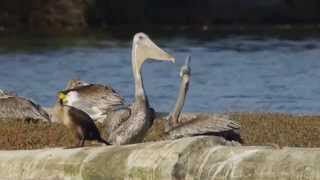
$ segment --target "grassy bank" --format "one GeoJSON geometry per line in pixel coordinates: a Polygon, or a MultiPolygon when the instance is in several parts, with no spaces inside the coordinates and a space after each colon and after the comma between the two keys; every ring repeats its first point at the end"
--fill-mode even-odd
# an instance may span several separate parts
{"type": "MultiPolygon", "coordinates": [[[[239,122],[241,125],[241,135],[244,145],[277,145],[281,147],[287,146],[294,147],[320,147],[320,143],[319,139],[320,135],[320,116],[297,116],[285,114],[273,113],[233,113],[230,115],[233,120],[239,122]]],[[[78,142],[73,136],[70,131],[60,124],[54,124],[50,125],[46,123],[38,123],[17,121],[13,120],[14,121],[0,121],[0,149],[32,149],[50,147],[69,147],[74,145],[78,142]]],[[[159,123],[155,123],[155,125],[151,130],[145,141],[157,140],[162,138],[163,128],[159,123]]],[[[106,137],[107,133],[102,131],[103,136],[106,137]]],[[[99,125],[99,129],[103,129],[102,125],[99,125]]],[[[88,145],[95,145],[95,143],[88,143],[88,145]]]]}
{"type": "Polygon", "coordinates": [[[232,119],[240,123],[241,124],[241,128],[240,132],[242,140],[245,145],[262,145],[275,144],[281,147],[285,146],[296,147],[320,147],[320,143],[319,139],[320,135],[320,116],[297,116],[285,114],[265,113],[236,113],[231,115],[232,119]]]}

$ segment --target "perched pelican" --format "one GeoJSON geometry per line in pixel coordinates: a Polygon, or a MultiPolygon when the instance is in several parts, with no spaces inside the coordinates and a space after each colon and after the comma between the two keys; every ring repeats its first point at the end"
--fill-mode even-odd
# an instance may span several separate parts
{"type": "Polygon", "coordinates": [[[51,122],[50,118],[46,111],[39,105],[26,98],[15,95],[15,93],[8,92],[0,90],[0,119],[29,120],[39,120],[47,122],[51,122]]]}
{"type": "Polygon", "coordinates": [[[110,134],[108,141],[114,144],[125,144],[141,142],[146,131],[152,123],[154,115],[154,110],[149,107],[149,103],[143,87],[143,80],[141,74],[141,69],[144,62],[148,59],[167,61],[171,61],[174,62],[174,58],[170,55],[161,49],[144,33],[138,33],[133,37],[132,54],[132,66],[135,85],[135,99],[132,105],[127,105],[122,97],[112,88],[113,87],[95,84],[83,84],[83,82],[77,83],[76,81],[68,84],[76,84],[76,86],[71,86],[71,88],[61,92],[66,96],[67,101],[66,105],[75,107],[84,111],[89,114],[92,119],[106,123],[110,134]]]}
{"type": "Polygon", "coordinates": [[[180,88],[176,104],[173,110],[167,118],[167,122],[166,131],[171,139],[174,139],[188,136],[203,135],[213,135],[222,136],[229,140],[235,140],[240,141],[239,134],[234,132],[239,130],[240,125],[234,122],[229,120],[222,116],[213,116],[209,114],[207,115],[204,113],[200,113],[191,118],[183,118],[184,120],[179,119],[185,100],[189,88],[189,84],[191,73],[191,69],[189,66],[191,58],[189,55],[185,61],[185,65],[181,67],[180,73],[181,81],[180,88]]]}
{"type": "Polygon", "coordinates": [[[52,118],[57,119],[57,121],[62,121],[62,123],[73,131],[78,139],[79,139],[79,146],[83,148],[85,140],[95,140],[99,142],[104,143],[109,146],[109,143],[102,138],[99,131],[94,122],[90,117],[89,115],[84,112],[83,111],[71,106],[66,105],[64,104],[68,101],[64,93],[60,92],[59,95],[59,102],[55,105],[53,109],[52,118]]]}
{"type": "Polygon", "coordinates": [[[132,66],[135,85],[135,98],[133,103],[129,106],[121,109],[113,114],[109,120],[111,127],[111,132],[109,136],[108,141],[114,144],[125,144],[136,143],[141,142],[146,132],[151,125],[153,120],[154,112],[149,106],[147,95],[145,93],[142,75],[141,76],[141,71],[143,63],[148,59],[167,61],[175,62],[175,59],[170,55],[158,47],[146,34],[142,33],[138,33],[133,37],[132,54],[132,66]]]}

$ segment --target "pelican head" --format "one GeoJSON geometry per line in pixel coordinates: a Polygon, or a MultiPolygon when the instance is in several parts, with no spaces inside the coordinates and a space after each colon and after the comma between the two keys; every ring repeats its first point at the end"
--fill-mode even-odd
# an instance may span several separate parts
{"type": "Polygon", "coordinates": [[[69,81],[65,89],[72,89],[76,87],[89,85],[90,84],[86,82],[79,79],[73,79],[69,80],[69,81]]]}
{"type": "Polygon", "coordinates": [[[190,76],[191,74],[191,70],[190,65],[191,57],[190,55],[188,56],[187,57],[185,61],[185,64],[181,67],[180,74],[179,74],[181,78],[185,75],[186,75],[190,76]]]}
{"type": "Polygon", "coordinates": [[[174,63],[175,62],[175,58],[157,46],[146,34],[142,33],[138,33],[134,35],[133,44],[133,57],[132,59],[137,62],[135,62],[137,70],[140,69],[143,63],[146,59],[150,59],[162,61],[170,61],[174,63]]]}

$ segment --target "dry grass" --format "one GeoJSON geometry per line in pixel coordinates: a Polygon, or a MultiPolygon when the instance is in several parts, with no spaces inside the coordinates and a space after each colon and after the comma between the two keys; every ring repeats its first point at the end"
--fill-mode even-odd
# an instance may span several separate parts
{"type": "MultiPolygon", "coordinates": [[[[52,124],[40,122],[38,123],[32,122],[28,122],[16,120],[11,120],[1,121],[0,119],[0,149],[12,150],[21,149],[34,149],[50,147],[71,147],[77,145],[78,141],[68,128],[67,129],[64,125],[55,123],[52,124]]],[[[86,142],[86,145],[96,145],[96,142],[86,142]]],[[[106,135],[105,131],[101,131],[103,137],[107,136],[106,135]]],[[[98,125],[99,129],[104,128],[100,125],[98,125]]]]}
{"type": "MultiPolygon", "coordinates": [[[[320,147],[320,116],[295,116],[286,114],[270,113],[232,113],[231,116],[232,120],[239,122],[241,125],[241,135],[244,145],[265,145],[276,144],[280,146],[303,147],[320,147]]],[[[0,149],[14,150],[15,149],[33,149],[49,147],[69,147],[75,145],[77,141],[69,130],[61,124],[56,124],[40,123],[17,121],[13,120],[9,121],[0,121],[0,149]]],[[[147,136],[146,141],[163,139],[163,134],[164,129],[162,123],[155,123],[155,126],[151,128],[151,130],[147,136]]],[[[106,138],[107,134],[105,128],[98,124],[99,129],[101,130],[102,136],[106,138]]],[[[87,143],[87,145],[92,144],[97,145],[94,143],[87,143]]]]}
{"type": "Polygon", "coordinates": [[[231,113],[231,118],[241,124],[241,128],[240,132],[244,145],[261,145],[276,144],[281,147],[285,146],[296,147],[320,147],[320,116],[295,116],[286,114],[274,113],[231,113]]]}

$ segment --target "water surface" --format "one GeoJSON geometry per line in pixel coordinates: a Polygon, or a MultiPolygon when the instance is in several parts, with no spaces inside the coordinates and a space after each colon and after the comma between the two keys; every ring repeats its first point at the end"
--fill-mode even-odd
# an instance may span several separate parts
{"type": "MultiPolygon", "coordinates": [[[[177,63],[160,62],[148,63],[143,66],[143,73],[146,90],[153,107],[160,111],[168,111],[173,107],[179,86],[179,79],[178,72],[186,55],[192,55],[192,80],[185,111],[208,111],[219,112],[242,111],[262,111],[316,114],[320,112],[320,39],[316,37],[290,38],[280,38],[243,35],[239,36],[233,35],[213,38],[178,37],[172,38],[154,38],[157,43],[177,58],[177,63]]],[[[131,44],[130,39],[126,40],[101,36],[91,36],[89,37],[65,38],[46,38],[40,37],[32,38],[28,37],[10,38],[4,37],[0,38],[0,88],[16,92],[20,95],[30,98],[44,106],[50,106],[54,103],[56,92],[64,87],[69,79],[78,77],[89,82],[106,84],[110,85],[126,98],[128,102],[132,102],[134,91],[131,64],[130,50],[131,44]]]]}

